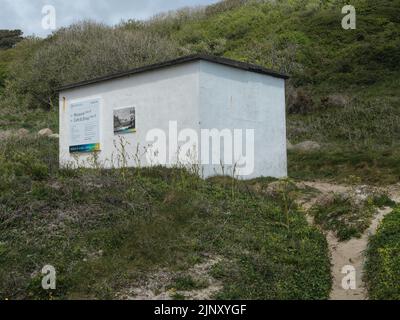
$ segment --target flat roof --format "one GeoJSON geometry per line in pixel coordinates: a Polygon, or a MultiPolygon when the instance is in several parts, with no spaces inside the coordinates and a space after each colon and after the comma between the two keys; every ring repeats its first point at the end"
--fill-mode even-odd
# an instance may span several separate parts
{"type": "Polygon", "coordinates": [[[116,73],[96,78],[62,86],[57,91],[62,91],[107,81],[129,76],[136,74],[159,69],[180,64],[202,60],[219,64],[243,70],[267,75],[283,79],[288,79],[289,76],[263,67],[258,65],[242,62],[226,58],[197,54],[195,55],[185,56],[176,59],[136,68],[123,72],[116,73]]]}

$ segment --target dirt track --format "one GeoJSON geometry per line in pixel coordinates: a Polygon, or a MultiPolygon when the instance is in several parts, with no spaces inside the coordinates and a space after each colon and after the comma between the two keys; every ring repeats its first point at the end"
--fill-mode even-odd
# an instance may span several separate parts
{"type": "MultiPolygon", "coordinates": [[[[365,258],[364,253],[368,245],[368,240],[370,236],[375,234],[379,225],[385,216],[393,210],[390,208],[385,208],[378,211],[373,220],[370,226],[359,239],[354,239],[344,242],[340,242],[332,232],[328,232],[326,235],[331,257],[333,284],[332,291],[330,297],[331,300],[364,300],[368,298],[367,292],[363,280],[363,269],[365,258]],[[356,290],[345,290],[342,286],[342,281],[346,274],[342,272],[344,266],[351,266],[355,268],[356,272],[356,290]]],[[[334,184],[323,182],[300,182],[299,187],[310,187],[318,190],[322,195],[330,193],[345,193],[350,191],[351,187],[343,185],[334,184]]],[[[400,185],[387,187],[390,196],[395,202],[400,202],[400,185]]],[[[302,202],[301,203],[306,212],[310,209],[313,204],[317,201],[318,197],[316,197],[302,202]]],[[[312,217],[308,216],[308,222],[313,223],[312,217]]]]}

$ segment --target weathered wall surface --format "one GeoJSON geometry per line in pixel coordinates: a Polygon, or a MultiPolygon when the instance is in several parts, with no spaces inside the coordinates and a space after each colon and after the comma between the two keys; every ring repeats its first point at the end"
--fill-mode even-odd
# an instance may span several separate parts
{"type": "MultiPolygon", "coordinates": [[[[285,81],[281,79],[216,64],[201,60],[200,91],[200,119],[202,127],[222,129],[226,128],[243,129],[253,129],[255,136],[255,151],[254,173],[246,178],[251,178],[263,176],[279,177],[287,177],[286,124],[285,95],[285,81]]],[[[211,175],[215,172],[221,173],[221,165],[216,165],[205,168],[205,175],[211,175]]],[[[243,134],[243,151],[245,151],[245,138],[243,134]]]]}

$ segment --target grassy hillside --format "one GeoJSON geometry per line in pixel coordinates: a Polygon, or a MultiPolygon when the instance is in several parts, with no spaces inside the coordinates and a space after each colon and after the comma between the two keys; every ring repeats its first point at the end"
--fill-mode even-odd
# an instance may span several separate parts
{"type": "MultiPolygon", "coordinates": [[[[113,27],[87,21],[62,29],[45,39],[27,38],[14,48],[0,51],[0,298],[115,298],[128,287],[135,287],[151,273],[165,268],[185,275],[178,281],[167,283],[168,287],[199,287],[187,275],[188,269],[212,256],[220,257],[211,274],[224,285],[215,298],[296,299],[326,299],[331,287],[330,267],[326,242],[320,231],[308,226],[304,215],[295,204],[297,189],[286,181],[281,190],[271,192],[271,179],[243,182],[219,178],[203,181],[182,169],[58,170],[57,143],[49,139],[40,139],[33,134],[19,137],[5,132],[25,128],[32,133],[45,127],[58,130],[57,99],[56,89],[61,85],[196,52],[207,53],[259,64],[291,75],[287,87],[288,137],[294,143],[309,139],[319,142],[323,148],[317,152],[289,152],[289,176],[298,179],[324,179],[353,183],[390,184],[400,182],[400,108],[399,103],[400,1],[351,0],[357,11],[357,30],[341,29],[341,8],[348,1],[290,0],[275,1],[227,0],[202,9],[187,9],[155,17],[147,21],[129,21],[113,27]],[[57,290],[49,297],[40,289],[41,269],[46,263],[57,267],[57,290]]],[[[371,245],[369,270],[381,270],[382,239],[388,239],[383,227],[371,245]]],[[[381,271],[383,281],[374,279],[370,271],[371,297],[387,297],[384,280],[397,276],[381,271]]]]}
{"type": "Polygon", "coordinates": [[[5,85],[5,81],[9,72],[8,68],[9,64],[13,61],[14,56],[13,55],[14,51],[12,50],[1,50],[0,48],[0,96],[5,85]]]}
{"type": "MultiPolygon", "coordinates": [[[[83,22],[61,30],[46,39],[26,39],[14,49],[0,52],[0,89],[3,93],[0,99],[0,130],[23,127],[36,130],[44,126],[50,126],[57,131],[57,103],[56,88],[60,85],[90,78],[190,53],[199,52],[223,56],[258,64],[287,73],[291,76],[288,86],[288,136],[293,144],[308,139],[322,143],[325,151],[336,154],[337,163],[326,165],[329,172],[338,172],[343,162],[350,170],[355,169],[364,181],[372,179],[356,168],[369,167],[371,175],[379,176],[375,180],[384,183],[393,181],[380,166],[382,155],[388,152],[395,165],[387,173],[398,180],[400,171],[398,152],[400,137],[399,78],[400,41],[399,32],[400,1],[396,0],[373,1],[369,0],[349,1],[355,6],[357,14],[357,30],[345,30],[341,28],[342,10],[345,1],[285,0],[275,2],[265,1],[227,0],[205,8],[184,10],[158,16],[146,21],[128,21],[112,28],[91,22],[83,22]],[[347,149],[355,156],[349,160],[347,149]]],[[[316,162],[300,161],[295,154],[290,169],[292,177],[302,177],[308,174],[308,168],[316,162]]],[[[313,175],[318,178],[326,178],[326,174],[317,170],[313,175]]]]}
{"type": "Polygon", "coordinates": [[[183,272],[210,256],[218,256],[221,260],[212,270],[213,276],[225,286],[215,297],[225,299],[327,299],[331,287],[330,266],[326,241],[320,232],[307,224],[305,217],[294,204],[293,187],[289,184],[279,192],[268,195],[263,192],[272,180],[262,179],[244,184],[228,179],[214,179],[206,182],[182,170],[168,170],[160,168],[136,170],[127,169],[107,171],[95,170],[58,170],[57,143],[47,138],[16,139],[12,138],[0,144],[0,280],[0,299],[85,298],[114,298],[125,289],[136,286],[146,276],[162,267],[183,272]],[[57,289],[50,297],[41,287],[41,268],[49,263],[57,268],[57,289]]]}

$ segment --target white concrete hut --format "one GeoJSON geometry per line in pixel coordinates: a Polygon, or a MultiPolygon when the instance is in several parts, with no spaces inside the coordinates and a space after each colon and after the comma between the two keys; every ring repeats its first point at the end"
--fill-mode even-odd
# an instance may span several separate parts
{"type": "Polygon", "coordinates": [[[223,174],[232,175],[247,179],[264,176],[281,178],[287,176],[285,85],[287,76],[258,66],[223,58],[200,55],[195,55],[176,59],[62,87],[59,91],[60,125],[60,166],[87,167],[98,166],[109,168],[161,165],[172,167],[177,165],[197,168],[204,177],[223,174]]]}

